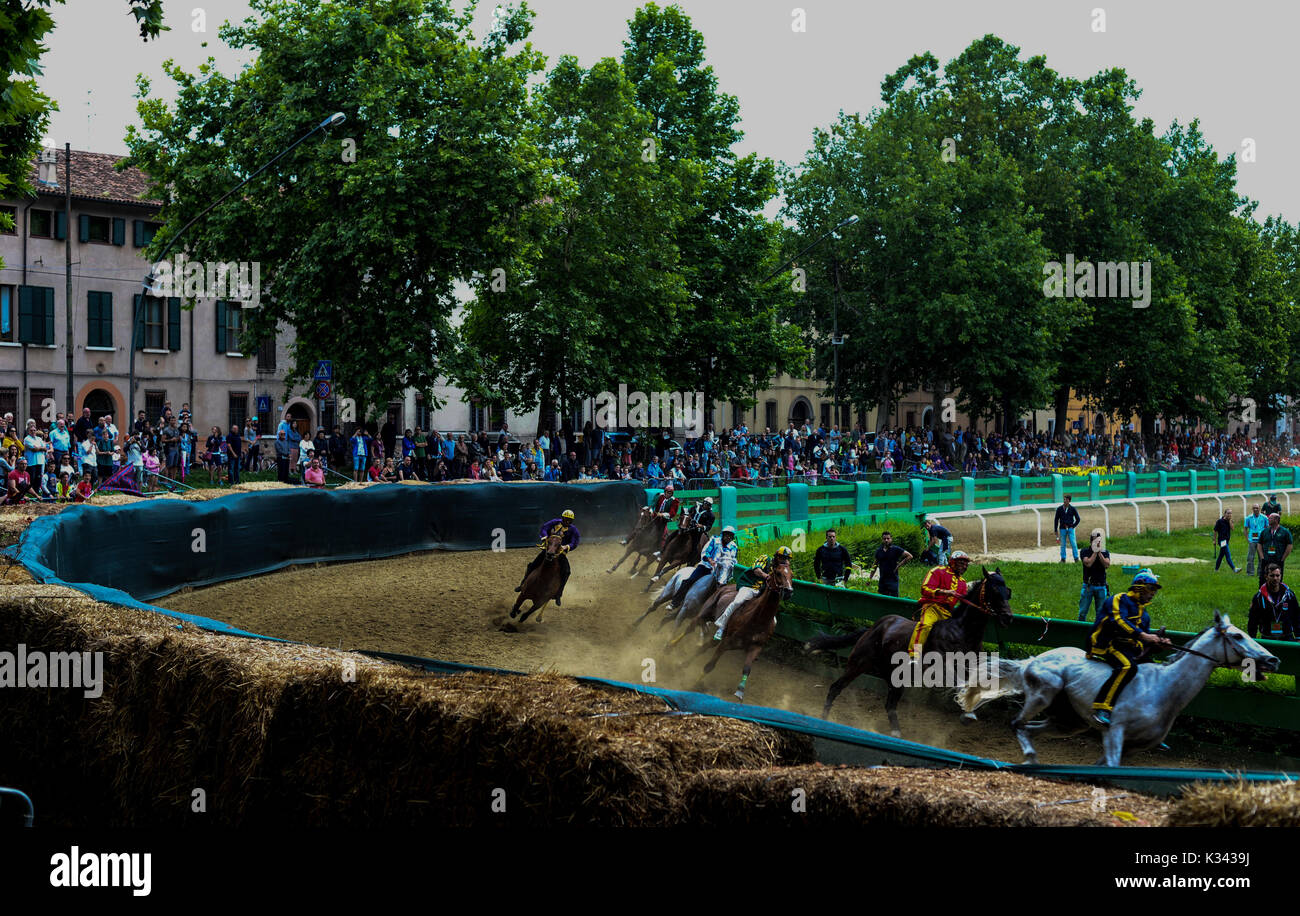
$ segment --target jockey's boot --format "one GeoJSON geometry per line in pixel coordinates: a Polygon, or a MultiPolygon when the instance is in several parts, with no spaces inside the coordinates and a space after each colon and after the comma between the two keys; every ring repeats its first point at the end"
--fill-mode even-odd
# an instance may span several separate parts
{"type": "Polygon", "coordinates": [[[713,637],[714,641],[722,641],[724,634],[724,627],[719,626],[716,630],[713,637]]]}
{"type": "Polygon", "coordinates": [[[1092,715],[1093,722],[1104,727],[1109,727],[1111,723],[1110,711],[1106,710],[1095,710],[1092,715]]]}

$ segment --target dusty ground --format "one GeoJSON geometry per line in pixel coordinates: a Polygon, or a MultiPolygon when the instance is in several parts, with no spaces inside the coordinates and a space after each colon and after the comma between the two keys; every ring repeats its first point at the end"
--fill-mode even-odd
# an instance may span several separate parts
{"type": "MultiPolygon", "coordinates": [[[[427,553],[371,562],[302,567],[171,596],[157,602],[168,608],[220,619],[248,630],[330,647],[382,650],[530,672],[549,671],[640,682],[653,663],[656,685],[706,691],[728,699],[740,676],[741,656],[734,652],[725,656],[713,673],[700,679],[705,655],[698,655],[693,634],[672,650],[665,650],[668,629],[658,630],[658,612],[635,629],[633,623],[651,601],[641,591],[647,579],[604,572],[623,551],[616,545],[584,545],[574,556],[574,571],[562,608],[548,607],[540,624],[530,619],[517,634],[499,630],[532,551],[427,553]]],[[[1021,759],[1007,725],[1007,710],[990,709],[977,724],[961,724],[954,708],[911,697],[900,710],[905,738],[959,751],[1006,760],[1021,759]]],[[[805,659],[791,648],[774,642],[756,662],[747,689],[746,703],[819,715],[828,684],[836,676],[827,666],[805,659]]],[[[1276,758],[1200,746],[1177,746],[1169,752],[1149,751],[1125,759],[1131,765],[1277,769],[1276,758]]],[[[833,710],[834,721],[888,733],[881,698],[859,687],[842,693],[833,710]]],[[[1045,738],[1038,743],[1042,763],[1092,764],[1100,754],[1100,743],[1091,738],[1056,740],[1045,738]]]]}

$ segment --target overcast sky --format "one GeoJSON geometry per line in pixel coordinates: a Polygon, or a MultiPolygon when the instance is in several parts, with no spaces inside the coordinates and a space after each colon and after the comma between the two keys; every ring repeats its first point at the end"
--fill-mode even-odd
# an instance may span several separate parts
{"type": "MultiPolygon", "coordinates": [[[[841,110],[866,112],[879,102],[880,81],[914,54],[929,50],[943,63],[975,39],[990,32],[1021,48],[1024,57],[1042,53],[1055,70],[1080,79],[1111,66],[1124,67],[1144,92],[1136,111],[1163,131],[1173,120],[1200,118],[1204,135],[1223,156],[1241,152],[1244,138],[1255,140],[1257,161],[1239,165],[1239,190],[1260,203],[1258,218],[1273,213],[1300,220],[1300,184],[1291,155],[1300,145],[1300,126],[1288,103],[1294,84],[1294,39],[1300,25],[1300,4],[1245,0],[1227,4],[1196,0],[982,0],[888,0],[686,0],[680,3],[702,35],[722,90],[739,97],[746,137],[741,147],[793,165],[802,159],[814,127],[828,125],[841,110]],[[1094,9],[1105,11],[1105,33],[1093,31],[1094,9]],[[792,30],[796,8],[804,11],[806,32],[792,30]]],[[[170,57],[191,72],[211,53],[225,72],[234,73],[246,60],[223,46],[216,34],[220,21],[248,16],[247,0],[165,1],[167,31],[157,42],[141,43],[125,0],[70,0],[52,10],[57,26],[50,39],[40,86],[61,105],[52,120],[49,139],[78,148],[123,154],[125,126],[136,122],[134,77],[141,72],[171,93],[160,64],[170,57]],[[206,32],[195,32],[197,10],[206,15],[206,32]]],[[[531,42],[551,60],[570,52],[586,64],[621,53],[627,21],[640,3],[633,0],[530,0],[536,15],[531,42]]],[[[477,36],[484,34],[495,3],[479,5],[477,36]]]]}

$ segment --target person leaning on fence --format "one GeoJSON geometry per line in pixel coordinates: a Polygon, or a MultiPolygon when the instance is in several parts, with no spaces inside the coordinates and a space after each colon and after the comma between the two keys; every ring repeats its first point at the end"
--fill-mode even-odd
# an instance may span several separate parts
{"type": "Polygon", "coordinates": [[[1075,530],[1080,523],[1080,517],[1078,511],[1071,505],[1071,495],[1065,494],[1062,505],[1057,507],[1054,519],[1054,531],[1057,535],[1060,545],[1060,562],[1065,563],[1067,543],[1072,551],[1074,562],[1080,562],[1080,555],[1076,540],[1075,530]]]}
{"type": "Polygon", "coordinates": [[[929,542],[927,550],[933,554],[937,565],[942,566],[947,565],[949,552],[954,539],[950,531],[943,526],[932,520],[926,520],[924,524],[929,536],[929,542]]]}
{"type": "Polygon", "coordinates": [[[1300,606],[1295,593],[1282,582],[1282,569],[1275,563],[1269,565],[1265,575],[1265,582],[1253,596],[1248,615],[1248,635],[1252,638],[1259,636],[1267,639],[1296,640],[1300,631],[1300,606]]]}
{"type": "Polygon", "coordinates": [[[1097,615],[1101,613],[1109,596],[1107,577],[1107,570],[1111,563],[1110,554],[1104,547],[1104,530],[1095,527],[1090,534],[1090,545],[1081,551],[1081,559],[1083,570],[1083,582],[1077,620],[1086,621],[1089,613],[1095,603],[1097,615]]]}
{"type": "Polygon", "coordinates": [[[1269,525],[1259,536],[1256,546],[1260,563],[1259,572],[1259,583],[1263,584],[1268,564],[1275,563],[1281,568],[1283,577],[1285,577],[1285,563],[1293,548],[1292,535],[1288,529],[1280,525],[1280,514],[1274,513],[1269,516],[1269,525]]]}
{"type": "Polygon", "coordinates": [[[836,529],[828,529],[824,544],[818,547],[814,555],[814,574],[823,584],[835,586],[841,578],[845,577],[852,568],[851,558],[847,549],[838,543],[836,529]]]}

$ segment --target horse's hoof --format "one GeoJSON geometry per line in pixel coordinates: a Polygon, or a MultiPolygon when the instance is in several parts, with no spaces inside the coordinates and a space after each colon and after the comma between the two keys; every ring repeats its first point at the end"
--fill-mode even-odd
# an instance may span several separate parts
{"type": "Polygon", "coordinates": [[[629,578],[635,578],[638,574],[635,570],[629,574],[629,578]]]}
{"type": "Polygon", "coordinates": [[[973,713],[967,712],[960,717],[962,722],[977,722],[977,716],[973,713]]]}
{"type": "Polygon", "coordinates": [[[897,729],[891,729],[890,735],[895,738],[902,738],[901,731],[897,729]]]}
{"type": "Polygon", "coordinates": [[[738,690],[733,694],[738,700],[743,702],[745,694],[743,690],[738,690]]]}
{"type": "Polygon", "coordinates": [[[1024,764],[1031,765],[1038,765],[1039,762],[1036,754],[1028,754],[1030,755],[1025,755],[1024,764]]]}

